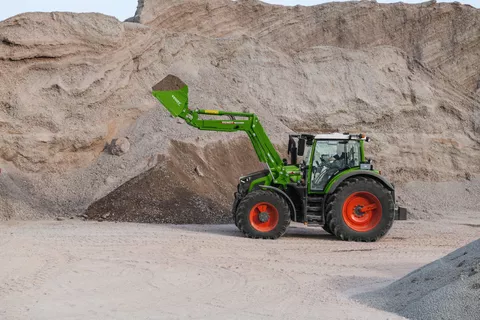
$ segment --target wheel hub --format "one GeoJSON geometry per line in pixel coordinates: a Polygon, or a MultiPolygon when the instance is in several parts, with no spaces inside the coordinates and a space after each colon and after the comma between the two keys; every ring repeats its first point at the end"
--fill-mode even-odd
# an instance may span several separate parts
{"type": "Polygon", "coordinates": [[[249,216],[249,221],[251,225],[256,231],[261,232],[269,232],[275,229],[279,222],[279,212],[275,206],[268,202],[260,202],[255,204],[250,211],[249,216]]]}
{"type": "Polygon", "coordinates": [[[269,220],[269,216],[268,212],[260,212],[258,216],[259,221],[263,223],[268,221],[269,220]]]}
{"type": "Polygon", "coordinates": [[[379,199],[373,193],[363,191],[353,193],[346,198],[343,205],[342,214],[345,224],[350,228],[357,232],[367,232],[373,230],[380,222],[382,218],[382,207],[379,199]]]}
{"type": "Polygon", "coordinates": [[[359,217],[361,217],[366,213],[362,211],[363,207],[362,205],[357,205],[354,209],[354,214],[359,217]]]}

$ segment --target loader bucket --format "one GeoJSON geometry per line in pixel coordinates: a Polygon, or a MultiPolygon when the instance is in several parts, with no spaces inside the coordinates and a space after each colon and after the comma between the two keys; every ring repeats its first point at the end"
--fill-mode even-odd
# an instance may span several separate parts
{"type": "Polygon", "coordinates": [[[154,97],[158,99],[171,114],[175,117],[187,112],[188,108],[188,86],[181,80],[177,77],[173,75],[169,75],[155,85],[152,89],[152,93],[154,97]]]}

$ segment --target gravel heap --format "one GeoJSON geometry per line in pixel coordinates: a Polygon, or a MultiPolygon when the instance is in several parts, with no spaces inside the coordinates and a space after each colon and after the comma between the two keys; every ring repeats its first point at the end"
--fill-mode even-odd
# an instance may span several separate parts
{"type": "Polygon", "coordinates": [[[479,239],[421,268],[416,270],[399,280],[384,288],[374,292],[358,295],[357,299],[371,306],[401,315],[411,319],[426,320],[449,319],[476,320],[480,319],[480,239],[479,239]]]}

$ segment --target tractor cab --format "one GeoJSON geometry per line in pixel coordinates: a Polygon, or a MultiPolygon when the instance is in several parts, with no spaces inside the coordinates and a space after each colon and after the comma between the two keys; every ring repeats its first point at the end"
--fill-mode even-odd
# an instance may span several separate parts
{"type": "Polygon", "coordinates": [[[334,177],[341,172],[352,169],[373,170],[370,160],[365,160],[364,147],[363,142],[371,140],[363,134],[354,135],[347,133],[330,133],[324,134],[312,135],[308,134],[290,135],[288,152],[292,164],[297,164],[298,156],[302,157],[299,166],[304,174],[304,181],[308,186],[309,191],[323,193],[328,183],[334,177]]]}

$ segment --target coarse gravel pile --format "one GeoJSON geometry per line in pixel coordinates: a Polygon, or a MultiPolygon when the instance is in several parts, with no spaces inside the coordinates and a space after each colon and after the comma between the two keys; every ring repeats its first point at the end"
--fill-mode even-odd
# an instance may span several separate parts
{"type": "Polygon", "coordinates": [[[371,306],[401,315],[414,320],[435,320],[439,319],[452,320],[480,320],[480,239],[479,239],[421,268],[414,271],[388,286],[377,291],[356,296],[357,299],[371,306]]]}

